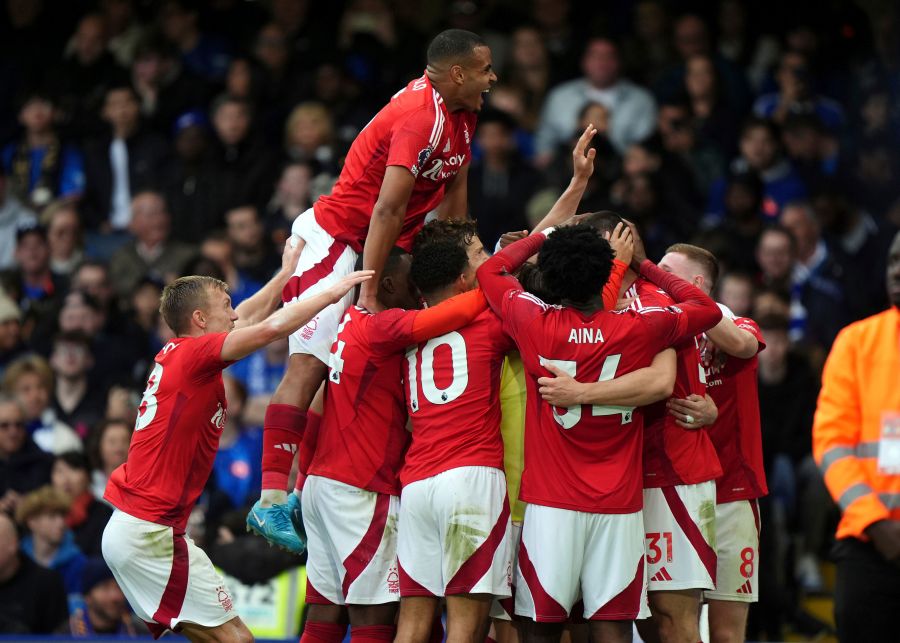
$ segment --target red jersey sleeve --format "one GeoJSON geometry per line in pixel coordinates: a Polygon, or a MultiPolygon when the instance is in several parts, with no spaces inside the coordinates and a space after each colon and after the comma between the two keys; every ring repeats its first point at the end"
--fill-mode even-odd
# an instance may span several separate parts
{"type": "Polygon", "coordinates": [[[418,311],[408,311],[400,309],[389,309],[368,317],[367,326],[370,347],[373,353],[382,354],[388,354],[393,353],[412,343],[412,332],[414,320],[418,311]]]}
{"type": "Polygon", "coordinates": [[[435,111],[420,109],[412,113],[404,120],[398,121],[392,129],[390,144],[387,156],[386,166],[404,166],[417,177],[435,150],[435,141],[439,140],[442,129],[443,115],[440,110],[435,111]]]}
{"type": "Polygon", "coordinates": [[[212,334],[204,335],[182,345],[190,351],[190,356],[182,361],[186,366],[186,377],[195,382],[201,382],[215,376],[232,363],[221,360],[222,347],[227,336],[227,332],[212,334]]]}
{"type": "Polygon", "coordinates": [[[723,315],[717,304],[699,289],[671,273],[664,271],[648,260],[644,260],[639,266],[641,275],[664,290],[679,305],[673,308],[683,315],[681,334],[667,345],[672,345],[685,338],[696,336],[714,326],[720,321],[723,315]]]}
{"type": "Polygon", "coordinates": [[[738,328],[748,331],[757,339],[759,346],[757,352],[758,353],[765,349],[766,345],[760,329],[756,322],[749,318],[743,317],[738,317],[734,319],[734,321],[738,328]]]}
{"type": "Polygon", "coordinates": [[[604,287],[602,296],[604,309],[609,311],[614,310],[619,298],[619,293],[628,265],[617,259],[614,259],[611,273],[607,282],[604,287]]]}

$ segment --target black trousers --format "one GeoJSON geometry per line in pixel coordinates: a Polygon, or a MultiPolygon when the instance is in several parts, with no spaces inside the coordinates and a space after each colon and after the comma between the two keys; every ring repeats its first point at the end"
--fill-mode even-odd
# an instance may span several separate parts
{"type": "Polygon", "coordinates": [[[838,540],[833,550],[832,555],[837,565],[835,596],[835,614],[838,637],[841,643],[880,643],[900,640],[900,566],[888,562],[869,544],[854,538],[838,540]]]}

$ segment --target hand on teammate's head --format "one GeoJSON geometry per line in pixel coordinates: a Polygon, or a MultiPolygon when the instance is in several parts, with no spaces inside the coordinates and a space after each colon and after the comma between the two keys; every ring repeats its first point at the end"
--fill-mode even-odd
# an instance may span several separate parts
{"type": "Polygon", "coordinates": [[[634,246],[632,262],[638,264],[638,265],[648,258],[644,246],[643,242],[638,231],[637,227],[633,222],[623,219],[630,229],[633,237],[634,246]]]}
{"type": "Polygon", "coordinates": [[[615,252],[615,258],[629,266],[634,255],[635,245],[634,236],[629,226],[624,223],[618,223],[613,231],[604,235],[615,252]]]}

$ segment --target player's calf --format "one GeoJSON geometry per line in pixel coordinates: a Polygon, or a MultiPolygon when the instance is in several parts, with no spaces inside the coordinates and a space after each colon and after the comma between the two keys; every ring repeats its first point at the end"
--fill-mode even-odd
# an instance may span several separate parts
{"type": "Polygon", "coordinates": [[[699,619],[701,604],[701,594],[700,590],[651,591],[648,596],[653,619],[661,643],[696,643],[700,641],[699,624],[699,619]]]}
{"type": "Polygon", "coordinates": [[[396,638],[395,643],[426,643],[430,641],[436,613],[440,603],[438,598],[433,596],[409,596],[401,598],[396,638]]]}
{"type": "Polygon", "coordinates": [[[709,627],[711,643],[743,643],[745,640],[749,603],[739,602],[719,600],[709,600],[709,627]]]}
{"type": "Polygon", "coordinates": [[[447,643],[481,643],[485,640],[486,628],[493,597],[489,594],[462,594],[458,595],[447,596],[447,643]]]}

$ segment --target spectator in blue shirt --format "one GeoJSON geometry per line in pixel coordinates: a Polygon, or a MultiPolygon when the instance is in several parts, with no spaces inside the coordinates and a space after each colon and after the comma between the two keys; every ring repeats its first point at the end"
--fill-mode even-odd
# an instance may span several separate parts
{"type": "Polygon", "coordinates": [[[81,196],[85,185],[84,161],[80,150],[73,145],[61,141],[54,127],[55,104],[52,98],[40,91],[32,91],[26,95],[19,112],[19,122],[26,129],[19,139],[8,144],[2,149],[2,162],[8,176],[8,185],[13,195],[29,207],[40,209],[56,198],[81,196]]]}
{"type": "Polygon", "coordinates": [[[814,94],[814,84],[808,59],[803,53],[796,51],[787,51],[782,56],[776,75],[779,91],[762,95],[754,102],[753,111],[759,117],[771,119],[782,125],[790,114],[814,114],[831,132],[838,133],[843,127],[845,119],[843,109],[835,100],[814,94]]]}

